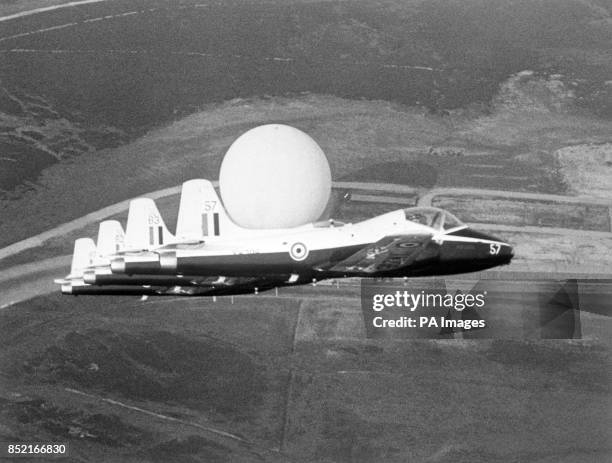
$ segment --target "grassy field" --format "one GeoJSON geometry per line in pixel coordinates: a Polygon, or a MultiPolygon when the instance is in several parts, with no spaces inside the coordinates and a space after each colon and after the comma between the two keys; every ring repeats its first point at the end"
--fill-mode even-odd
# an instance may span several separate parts
{"type": "MultiPolygon", "coordinates": [[[[277,441],[282,423],[283,391],[287,384],[288,370],[278,361],[291,351],[293,325],[299,301],[269,300],[257,310],[244,310],[250,303],[238,299],[234,305],[225,300],[214,306],[208,301],[194,301],[178,311],[170,301],[159,301],[145,307],[131,298],[111,299],[56,300],[52,298],[36,300],[7,317],[0,356],[7,381],[2,382],[3,389],[16,380],[41,387],[23,390],[24,395],[34,390],[51,395],[58,384],[92,393],[122,398],[145,407],[159,403],[164,414],[209,425],[273,445],[277,441]],[[25,342],[14,335],[19,332],[36,336],[25,342]],[[35,334],[38,326],[46,326],[45,333],[35,334]]],[[[69,427],[78,424],[93,434],[93,427],[78,414],[58,419],[52,409],[29,424],[32,431],[68,436],[69,427]],[[59,421],[55,428],[47,423],[59,421]]],[[[112,443],[104,442],[104,437],[116,431],[101,428],[91,441],[112,447],[112,443]]],[[[3,414],[8,420],[20,412],[13,407],[4,407],[3,414]]],[[[60,413],[65,404],[55,403],[60,413]]],[[[150,429],[139,433],[151,436],[150,429]]],[[[117,445],[134,443],[122,441],[117,445]]]]}
{"type": "MultiPolygon", "coordinates": [[[[68,441],[77,456],[99,460],[103,456],[124,461],[228,461],[285,461],[292,458],[308,461],[506,461],[514,457],[526,461],[604,461],[608,454],[610,417],[606,410],[610,391],[607,367],[610,352],[601,341],[527,341],[503,339],[453,341],[366,339],[357,288],[317,288],[282,291],[279,298],[263,296],[196,300],[159,299],[143,303],[134,298],[70,298],[54,295],[25,302],[0,313],[0,367],[4,377],[0,385],[0,436],[4,439],[17,435],[44,440],[68,441]],[[233,434],[249,443],[206,431],[206,427],[233,434]]],[[[521,323],[515,299],[506,299],[502,315],[519,327],[521,323]]]]}
{"type": "Polygon", "coordinates": [[[489,233],[509,242],[514,246],[515,257],[512,261],[519,266],[525,264],[535,264],[542,270],[548,268],[551,273],[555,272],[558,266],[565,269],[580,268],[590,271],[600,272],[604,269],[610,268],[610,255],[609,250],[612,245],[612,238],[599,238],[595,239],[587,236],[561,236],[557,234],[538,233],[504,232],[495,230],[489,233]]]}
{"type": "Polygon", "coordinates": [[[596,144],[578,145],[562,148],[556,151],[555,154],[561,167],[560,170],[574,191],[579,193],[607,199],[612,203],[612,143],[596,144]]]}
{"type": "MultiPolygon", "coordinates": [[[[84,5],[2,22],[0,37],[6,45],[0,92],[0,148],[9,155],[1,157],[0,247],[100,207],[163,186],[174,185],[193,176],[217,177],[222,155],[233,140],[244,131],[265,122],[286,122],[307,131],[321,144],[330,159],[334,178],[393,182],[426,188],[441,185],[564,193],[584,190],[583,167],[600,174],[591,191],[606,192],[610,104],[610,10],[603,0],[551,0],[514,3],[470,1],[291,2],[248,1],[201,5],[189,0],[177,5],[166,0],[145,2],[123,0],[84,5]],[[589,168],[583,158],[592,156],[591,144],[604,147],[604,157],[589,168]]],[[[0,12],[5,14],[64,3],[56,0],[1,1],[0,12]]]]}
{"type": "Polygon", "coordinates": [[[475,187],[524,191],[563,192],[569,188],[552,153],[558,148],[584,140],[609,140],[609,126],[602,121],[584,116],[554,113],[533,115],[499,108],[494,114],[474,118],[459,114],[446,117],[430,115],[420,109],[382,102],[351,101],[333,97],[312,95],[294,99],[238,100],[214,106],[163,128],[151,132],[140,139],[123,147],[85,154],[76,160],[57,164],[45,170],[39,184],[26,192],[20,198],[0,201],[0,210],[4,219],[0,225],[0,244],[8,244],[107,205],[153,190],[175,185],[193,177],[216,178],[223,155],[233,140],[249,128],[268,122],[281,122],[296,126],[312,136],[327,154],[334,179],[388,182],[424,187],[443,186],[475,187]],[[452,146],[462,150],[464,156],[435,156],[427,153],[431,146],[452,146]]]}
{"type": "Polygon", "coordinates": [[[451,210],[464,222],[483,223],[497,223],[518,226],[556,227],[580,230],[610,231],[610,224],[609,207],[604,206],[538,201],[513,200],[498,198],[489,198],[469,196],[453,197],[437,196],[432,203],[436,207],[451,210]]]}

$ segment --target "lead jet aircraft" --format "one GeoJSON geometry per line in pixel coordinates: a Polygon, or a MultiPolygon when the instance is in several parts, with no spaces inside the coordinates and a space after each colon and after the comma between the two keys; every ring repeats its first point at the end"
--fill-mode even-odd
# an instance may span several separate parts
{"type": "Polygon", "coordinates": [[[88,237],[76,240],[70,275],[58,281],[64,294],[94,294],[180,295],[197,296],[252,293],[282,286],[298,285],[331,278],[360,277],[408,277],[455,274],[478,271],[509,263],[513,256],[512,247],[499,239],[471,229],[449,212],[433,207],[413,207],[397,210],[357,223],[343,223],[332,220],[308,224],[293,228],[256,230],[239,227],[228,216],[211,182],[201,178],[183,183],[175,236],[168,231],[153,200],[146,198],[135,199],[130,203],[126,233],[117,221],[104,221],[100,225],[97,243],[88,237]]]}

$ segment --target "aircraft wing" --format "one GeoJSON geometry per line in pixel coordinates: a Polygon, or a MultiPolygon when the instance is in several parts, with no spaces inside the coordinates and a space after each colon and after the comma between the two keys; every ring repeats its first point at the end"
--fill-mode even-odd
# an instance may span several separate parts
{"type": "Polygon", "coordinates": [[[372,273],[396,270],[412,263],[421,250],[431,241],[432,235],[428,234],[416,234],[412,235],[402,235],[386,237],[371,245],[365,247],[349,257],[335,264],[326,270],[342,272],[347,271],[368,273],[372,273]]]}

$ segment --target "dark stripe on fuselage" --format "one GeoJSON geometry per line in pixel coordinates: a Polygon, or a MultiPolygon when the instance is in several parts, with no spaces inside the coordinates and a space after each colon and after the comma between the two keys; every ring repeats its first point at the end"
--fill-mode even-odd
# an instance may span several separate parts
{"type": "Polygon", "coordinates": [[[151,286],[152,287],[136,286],[114,285],[106,286],[91,285],[87,286],[78,286],[72,287],[69,294],[76,295],[165,295],[165,291],[167,291],[169,287],[151,286]]]}
{"type": "Polygon", "coordinates": [[[112,285],[146,285],[169,286],[187,286],[204,284],[208,281],[209,285],[214,280],[214,277],[190,276],[178,276],[158,274],[105,274],[95,276],[95,285],[105,286],[112,285]]]}
{"type": "Polygon", "coordinates": [[[261,253],[208,256],[180,257],[177,260],[177,272],[183,274],[210,275],[260,275],[273,273],[292,274],[312,273],[315,269],[321,266],[328,267],[347,258],[364,247],[366,245],[355,245],[346,247],[317,250],[311,250],[307,258],[299,262],[292,259],[289,252],[261,253]]]}
{"type": "Polygon", "coordinates": [[[220,235],[219,218],[219,214],[214,212],[213,217],[214,236],[218,236],[220,235]]]}
{"type": "Polygon", "coordinates": [[[125,274],[164,274],[161,269],[159,261],[153,261],[149,262],[125,262],[125,274]]]}

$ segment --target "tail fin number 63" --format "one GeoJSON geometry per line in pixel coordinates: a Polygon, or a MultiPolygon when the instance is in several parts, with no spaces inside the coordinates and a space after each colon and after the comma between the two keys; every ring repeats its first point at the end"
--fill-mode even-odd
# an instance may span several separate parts
{"type": "Polygon", "coordinates": [[[204,211],[207,212],[213,211],[215,209],[217,202],[218,201],[205,201],[204,204],[204,211]]]}

